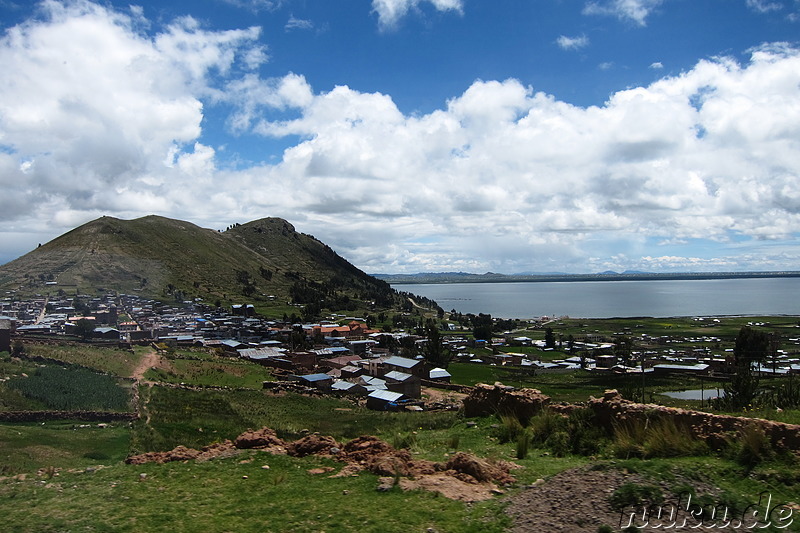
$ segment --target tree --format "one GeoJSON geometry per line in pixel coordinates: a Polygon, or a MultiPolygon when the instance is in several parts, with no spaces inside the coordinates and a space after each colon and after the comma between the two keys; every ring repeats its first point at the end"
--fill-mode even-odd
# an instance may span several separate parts
{"type": "Polygon", "coordinates": [[[768,333],[745,326],[740,329],[735,342],[732,362],[734,371],[730,381],[724,388],[725,394],[723,400],[726,407],[735,410],[741,410],[750,406],[758,395],[759,385],[758,375],[753,373],[753,365],[765,362],[770,352],[771,340],[768,333]]]}
{"type": "Polygon", "coordinates": [[[85,318],[80,318],[76,323],[76,333],[85,341],[91,338],[94,330],[95,326],[93,322],[85,318]]]}
{"type": "Polygon", "coordinates": [[[545,348],[554,349],[556,344],[555,340],[555,336],[552,328],[548,327],[545,331],[545,348]]]}
{"type": "Polygon", "coordinates": [[[473,335],[475,339],[482,339],[487,341],[491,341],[493,328],[493,323],[491,315],[480,313],[479,315],[473,318],[473,335]]]}
{"type": "Polygon", "coordinates": [[[453,357],[453,354],[449,347],[445,345],[435,321],[429,318],[425,324],[426,342],[423,348],[423,357],[429,364],[435,367],[446,368],[453,357]]]}

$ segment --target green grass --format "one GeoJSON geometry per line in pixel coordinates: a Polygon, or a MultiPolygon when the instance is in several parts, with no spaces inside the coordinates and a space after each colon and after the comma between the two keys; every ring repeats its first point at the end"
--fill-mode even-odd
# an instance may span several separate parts
{"type": "Polygon", "coordinates": [[[61,420],[33,423],[0,423],[0,477],[23,473],[34,473],[38,468],[55,467],[65,469],[86,467],[101,464],[117,464],[128,455],[129,448],[130,430],[127,423],[118,422],[110,423],[104,428],[98,427],[97,423],[61,420]]]}
{"type": "Polygon", "coordinates": [[[494,502],[467,505],[423,491],[403,492],[397,489],[382,493],[376,492],[377,477],[369,474],[335,479],[307,473],[307,469],[323,466],[339,468],[340,464],[316,458],[296,459],[253,452],[231,459],[201,463],[132,466],[119,465],[89,474],[63,474],[44,485],[31,482],[0,484],[0,507],[3,511],[4,529],[22,532],[89,531],[260,532],[377,531],[398,532],[434,530],[453,532],[503,532],[509,521],[494,502]]]}
{"type": "Polygon", "coordinates": [[[26,353],[33,356],[39,356],[83,366],[122,377],[129,377],[132,373],[141,356],[128,350],[116,349],[80,344],[69,345],[65,344],[56,346],[52,345],[37,345],[31,344],[25,346],[26,353]]]}
{"type": "Polygon", "coordinates": [[[274,381],[269,369],[255,363],[239,359],[217,356],[201,352],[182,352],[166,360],[166,369],[151,369],[146,372],[144,377],[148,380],[169,383],[184,383],[190,385],[261,389],[264,381],[274,381]]]}
{"type": "Polygon", "coordinates": [[[303,430],[315,431],[341,439],[350,439],[364,434],[391,435],[407,431],[449,428],[457,421],[457,413],[449,412],[423,414],[415,413],[386,413],[369,410],[347,401],[329,397],[315,398],[293,394],[276,395],[254,390],[187,390],[155,386],[141,391],[145,407],[144,417],[149,419],[149,425],[143,420],[136,422],[133,437],[133,446],[136,451],[168,450],[180,444],[192,447],[199,447],[221,440],[234,438],[244,431],[265,426],[273,428],[284,438],[292,439],[301,437],[303,430]]]}
{"type": "MultiPolygon", "coordinates": [[[[506,366],[494,366],[487,364],[455,362],[450,364],[448,371],[452,374],[451,382],[464,385],[473,385],[480,382],[492,384],[497,381],[510,386],[534,388],[540,390],[554,401],[577,402],[586,402],[590,396],[601,397],[606,389],[617,389],[625,395],[637,390],[641,387],[642,379],[638,374],[624,375],[610,372],[577,370],[554,372],[536,372],[530,369],[506,366]]],[[[677,400],[659,396],[660,392],[683,389],[700,388],[700,380],[694,377],[648,376],[645,382],[645,398],[648,402],[658,399],[660,403],[677,407],[699,407],[700,402],[677,400]]],[[[716,385],[705,379],[702,384],[709,390],[716,385]]]]}

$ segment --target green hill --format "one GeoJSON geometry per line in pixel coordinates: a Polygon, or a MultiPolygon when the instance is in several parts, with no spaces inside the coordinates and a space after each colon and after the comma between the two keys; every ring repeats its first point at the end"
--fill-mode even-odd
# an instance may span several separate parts
{"type": "Polygon", "coordinates": [[[335,253],[332,249],[312,236],[297,232],[292,225],[283,219],[267,218],[232,226],[223,232],[199,227],[191,223],[157,216],[148,216],[133,220],[122,220],[110,217],[102,217],[81,226],[0,267],[0,289],[17,291],[18,295],[55,293],[59,290],[92,294],[102,290],[111,290],[164,300],[181,300],[199,297],[210,303],[247,300],[266,305],[270,302],[309,304],[334,310],[359,308],[363,302],[372,302],[379,307],[394,307],[402,304],[403,299],[384,282],[366,274],[335,253]]]}

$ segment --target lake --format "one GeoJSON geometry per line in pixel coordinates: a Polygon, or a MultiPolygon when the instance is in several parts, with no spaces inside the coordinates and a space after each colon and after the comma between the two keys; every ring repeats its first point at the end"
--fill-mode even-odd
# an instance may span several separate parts
{"type": "Polygon", "coordinates": [[[447,311],[454,309],[462,313],[486,313],[503,318],[534,318],[544,316],[565,316],[586,318],[750,315],[800,315],[800,278],[737,278],[739,279],[554,282],[464,283],[430,284],[396,284],[393,288],[431,298],[447,311]]]}

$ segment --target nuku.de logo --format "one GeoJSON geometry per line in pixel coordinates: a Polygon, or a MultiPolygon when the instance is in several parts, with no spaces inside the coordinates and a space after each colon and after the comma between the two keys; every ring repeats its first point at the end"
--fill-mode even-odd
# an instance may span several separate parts
{"type": "Polygon", "coordinates": [[[725,504],[703,504],[692,502],[692,493],[680,493],[677,502],[669,501],[663,503],[634,506],[628,506],[622,510],[620,518],[620,527],[624,529],[632,526],[641,529],[710,529],[719,528],[748,530],[772,527],[782,529],[789,527],[793,522],[793,508],[784,503],[772,504],[772,495],[767,491],[760,493],[758,502],[750,505],[740,513],[733,512],[725,504]]]}

